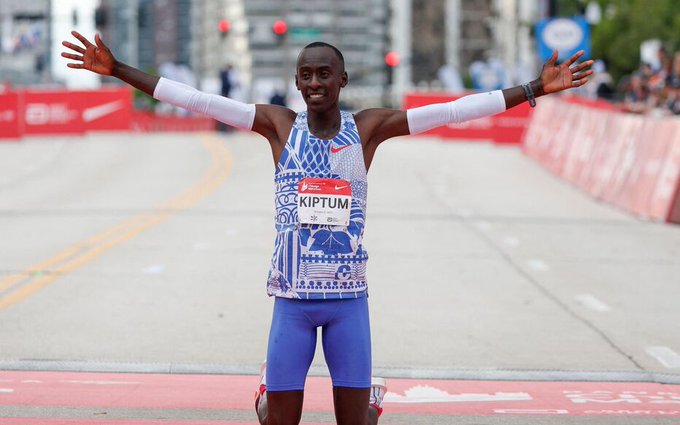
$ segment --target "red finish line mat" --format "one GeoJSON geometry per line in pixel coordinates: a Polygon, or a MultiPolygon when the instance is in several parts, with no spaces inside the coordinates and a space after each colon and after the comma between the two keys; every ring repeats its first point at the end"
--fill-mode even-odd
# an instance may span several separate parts
{"type": "MultiPolygon", "coordinates": [[[[430,415],[484,415],[488,416],[531,415],[680,417],[680,385],[650,383],[594,382],[460,381],[408,379],[388,379],[389,390],[385,400],[386,415],[400,413],[430,415]]],[[[0,371],[0,406],[43,407],[99,407],[141,409],[188,409],[253,410],[253,395],[259,379],[255,376],[138,374],[0,371]]],[[[333,412],[331,386],[328,378],[310,377],[307,381],[304,411],[333,412]]],[[[97,420],[100,425],[116,425],[185,424],[189,421],[117,421],[97,420]]],[[[47,419],[40,422],[49,425],[77,425],[85,422],[75,419],[47,419]]],[[[36,420],[0,418],[0,424],[21,425],[33,424],[36,420]]],[[[189,422],[198,425],[215,422],[189,422]]],[[[241,422],[227,422],[232,425],[237,425],[241,422]]]]}

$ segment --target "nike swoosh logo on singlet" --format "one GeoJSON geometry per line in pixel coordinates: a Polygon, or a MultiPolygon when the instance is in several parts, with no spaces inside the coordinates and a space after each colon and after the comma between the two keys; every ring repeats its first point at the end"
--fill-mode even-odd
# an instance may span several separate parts
{"type": "Polygon", "coordinates": [[[342,150],[352,145],[345,145],[337,148],[331,146],[331,152],[335,154],[335,153],[339,153],[342,150]]]}

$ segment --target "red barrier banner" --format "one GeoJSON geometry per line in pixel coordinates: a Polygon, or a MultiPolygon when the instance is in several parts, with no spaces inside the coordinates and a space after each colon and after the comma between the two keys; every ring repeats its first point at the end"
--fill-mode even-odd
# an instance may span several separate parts
{"type": "Polygon", "coordinates": [[[130,129],[133,112],[132,104],[133,106],[132,91],[126,88],[118,89],[105,89],[94,91],[71,92],[72,96],[80,97],[81,115],[83,126],[85,131],[93,131],[112,130],[121,131],[130,129]]]}
{"type": "Polygon", "coordinates": [[[72,96],[70,92],[66,91],[27,91],[22,93],[24,101],[24,116],[25,126],[24,133],[29,135],[36,134],[83,134],[84,128],[81,113],[82,115],[81,97],[72,96]]]}
{"type": "MultiPolygon", "coordinates": [[[[531,109],[527,102],[503,113],[458,124],[451,124],[433,129],[422,134],[427,135],[433,135],[449,139],[469,139],[489,140],[499,143],[521,143],[523,134],[529,122],[529,117],[531,109]]],[[[443,93],[410,93],[405,95],[403,104],[404,110],[436,103],[446,103],[462,97],[443,93]]]]}
{"type": "Polygon", "coordinates": [[[657,118],[618,112],[611,108],[589,102],[565,101],[561,99],[545,99],[532,117],[524,138],[524,152],[558,175],[590,193],[594,197],[600,199],[645,218],[680,223],[680,121],[671,117],[657,118]]]}
{"type": "Polygon", "coordinates": [[[541,107],[536,109],[533,113],[531,119],[524,137],[523,149],[525,153],[541,162],[546,161],[552,138],[553,124],[562,117],[558,116],[559,110],[558,105],[560,104],[547,97],[543,103],[542,101],[541,107]]]}
{"type": "Polygon", "coordinates": [[[680,123],[674,119],[674,127],[672,133],[668,134],[668,140],[669,148],[659,174],[656,186],[651,199],[651,216],[667,220],[666,221],[680,224],[680,123]]]}
{"type": "Polygon", "coordinates": [[[9,92],[7,93],[0,93],[0,142],[3,139],[15,139],[20,138],[23,132],[23,126],[22,115],[19,111],[21,110],[21,101],[19,93],[9,92]]]}
{"type": "Polygon", "coordinates": [[[24,99],[25,134],[80,134],[92,130],[129,130],[132,113],[132,99],[130,89],[116,89],[114,90],[82,91],[27,91],[23,93],[24,99]]]}

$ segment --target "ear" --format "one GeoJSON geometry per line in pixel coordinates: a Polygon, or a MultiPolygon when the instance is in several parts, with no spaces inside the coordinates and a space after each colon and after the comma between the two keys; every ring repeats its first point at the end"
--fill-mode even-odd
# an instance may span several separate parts
{"type": "Polygon", "coordinates": [[[297,72],[294,76],[295,84],[296,87],[298,91],[300,90],[298,78],[297,72]]]}
{"type": "Polygon", "coordinates": [[[347,72],[343,72],[343,74],[341,78],[341,88],[343,88],[348,84],[349,80],[349,78],[347,72]]]}

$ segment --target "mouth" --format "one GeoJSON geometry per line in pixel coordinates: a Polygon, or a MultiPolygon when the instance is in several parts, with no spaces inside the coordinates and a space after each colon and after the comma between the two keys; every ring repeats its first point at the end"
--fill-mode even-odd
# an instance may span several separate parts
{"type": "Polygon", "coordinates": [[[308,95],[308,98],[313,99],[320,99],[324,97],[325,97],[325,95],[321,93],[312,93],[308,95]]]}

